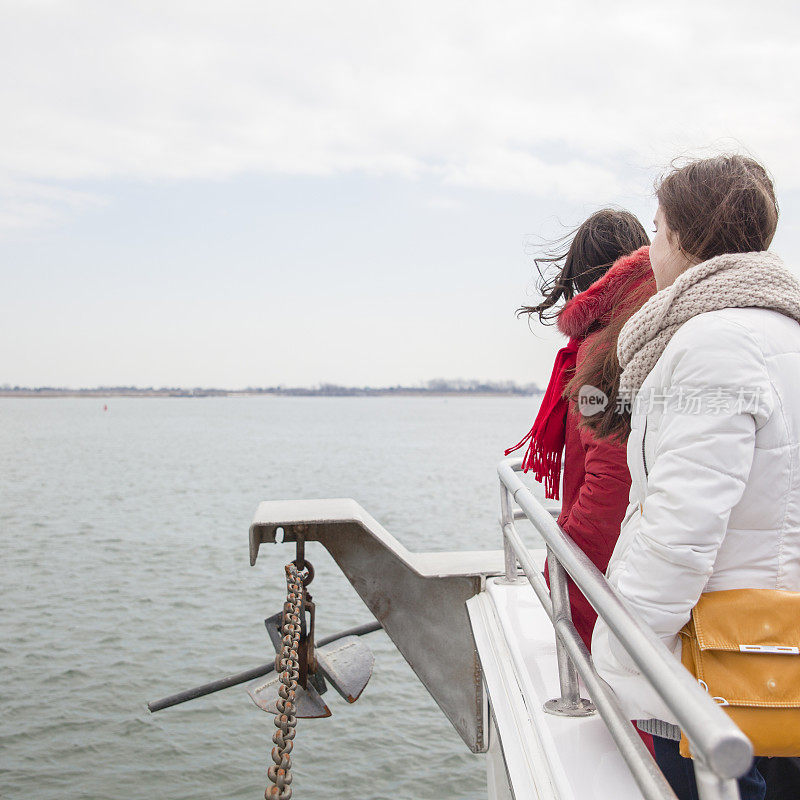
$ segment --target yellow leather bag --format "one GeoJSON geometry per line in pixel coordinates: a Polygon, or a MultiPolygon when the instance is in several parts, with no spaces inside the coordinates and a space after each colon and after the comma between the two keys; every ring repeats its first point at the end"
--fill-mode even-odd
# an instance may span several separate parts
{"type": "MultiPolygon", "coordinates": [[[[756,756],[800,756],[800,592],[757,589],[741,589],[704,593],[693,610],[691,618],[682,631],[682,663],[722,707],[751,741],[756,756]]],[[[687,737],[682,735],[679,752],[685,757],[691,757],[687,737]]]]}

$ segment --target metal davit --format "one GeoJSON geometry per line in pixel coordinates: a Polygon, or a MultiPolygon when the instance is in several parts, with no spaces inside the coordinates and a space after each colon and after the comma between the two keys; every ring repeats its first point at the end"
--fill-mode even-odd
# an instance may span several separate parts
{"type": "Polygon", "coordinates": [[[486,748],[485,725],[485,704],[480,665],[470,631],[466,601],[484,589],[486,576],[503,574],[503,551],[411,553],[357,503],[349,499],[326,500],[268,501],[260,503],[250,529],[250,562],[255,564],[261,543],[275,542],[276,530],[283,529],[283,542],[317,541],[325,547],[472,752],[482,752],[486,748]]]}

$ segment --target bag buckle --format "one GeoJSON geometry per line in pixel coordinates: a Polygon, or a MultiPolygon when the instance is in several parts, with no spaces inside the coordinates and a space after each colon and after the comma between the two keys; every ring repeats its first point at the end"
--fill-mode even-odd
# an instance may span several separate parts
{"type": "Polygon", "coordinates": [[[800,655],[800,647],[794,646],[762,645],[740,644],[739,647],[740,652],[779,654],[796,655],[800,655]]]}

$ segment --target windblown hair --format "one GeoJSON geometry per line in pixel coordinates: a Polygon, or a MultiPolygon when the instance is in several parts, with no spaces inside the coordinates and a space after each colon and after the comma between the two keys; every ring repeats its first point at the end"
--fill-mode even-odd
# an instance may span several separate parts
{"type": "Polygon", "coordinates": [[[694,160],[673,169],[657,183],[656,195],[668,227],[677,237],[679,247],[686,256],[698,263],[722,254],[767,250],[772,240],[777,226],[779,211],[772,180],[765,168],[751,157],[733,154],[694,160]]]}
{"type": "Polygon", "coordinates": [[[590,416],[579,415],[579,426],[589,428],[597,439],[610,438],[625,443],[630,432],[630,409],[628,404],[619,404],[618,400],[621,369],[617,355],[617,342],[621,329],[628,320],[656,291],[655,281],[650,267],[649,260],[645,258],[638,269],[630,271],[616,283],[607,302],[613,310],[611,318],[605,325],[589,335],[582,346],[582,352],[574,375],[565,388],[564,397],[577,403],[580,388],[586,385],[595,387],[604,392],[608,399],[608,403],[604,410],[590,416]]]}
{"type": "Polygon", "coordinates": [[[533,306],[523,306],[517,309],[517,316],[538,314],[540,322],[546,325],[554,322],[560,311],[560,301],[568,301],[603,276],[618,258],[649,244],[648,236],[638,219],[628,211],[606,208],[593,214],[577,228],[549,245],[544,256],[534,259],[540,280],[539,290],[543,297],[541,302],[533,306]],[[552,266],[556,267],[555,273],[547,277],[544,270],[552,266]]]}
{"type": "MultiPolygon", "coordinates": [[[[722,155],[693,161],[672,168],[656,185],[656,195],[670,232],[677,237],[677,245],[689,259],[698,263],[723,254],[768,250],[776,230],[779,211],[772,180],[765,168],[752,158],[741,155],[722,155]]],[[[615,312],[608,324],[586,339],[584,352],[575,374],[566,387],[565,396],[576,402],[581,386],[590,385],[601,389],[610,400],[603,413],[581,418],[580,424],[591,429],[597,438],[615,438],[624,442],[630,431],[630,413],[626,406],[617,407],[621,368],[617,357],[617,341],[622,327],[655,291],[654,281],[630,274],[626,282],[617,286],[612,302],[615,312]]]]}

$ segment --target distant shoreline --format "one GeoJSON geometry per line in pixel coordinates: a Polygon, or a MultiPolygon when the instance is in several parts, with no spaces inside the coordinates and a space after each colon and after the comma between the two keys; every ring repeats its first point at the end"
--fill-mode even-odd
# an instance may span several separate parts
{"type": "Polygon", "coordinates": [[[329,386],[317,388],[250,388],[239,390],[204,388],[187,389],[175,388],[102,387],[82,389],[51,387],[41,387],[37,388],[19,387],[0,389],[0,398],[106,398],[153,398],[176,397],[184,398],[225,397],[391,397],[527,397],[541,395],[541,390],[532,385],[528,386],[479,384],[471,386],[458,387],[438,386],[429,388],[413,387],[364,388],[329,386]]]}

